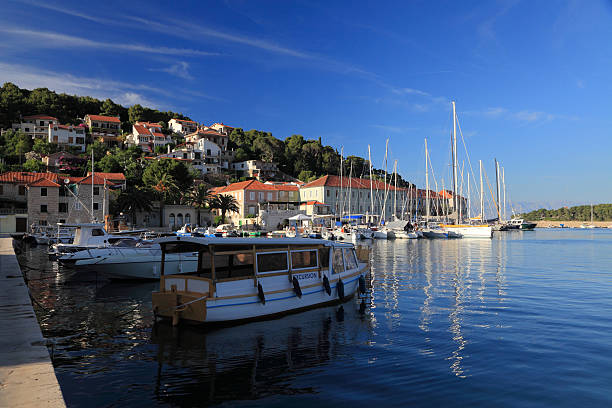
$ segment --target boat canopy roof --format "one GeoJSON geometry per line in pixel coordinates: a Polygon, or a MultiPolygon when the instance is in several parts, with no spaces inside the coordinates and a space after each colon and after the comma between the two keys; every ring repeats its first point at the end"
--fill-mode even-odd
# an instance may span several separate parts
{"type": "Polygon", "coordinates": [[[99,228],[104,227],[104,223],[77,223],[73,224],[63,223],[56,224],[60,227],[81,228],[99,228]]]}
{"type": "Polygon", "coordinates": [[[161,244],[183,242],[198,244],[204,246],[213,245],[217,246],[230,245],[247,245],[268,246],[303,245],[322,245],[332,247],[348,247],[352,248],[353,244],[347,243],[343,243],[321,239],[301,238],[268,238],[246,237],[184,237],[175,236],[171,237],[164,237],[153,240],[156,243],[161,244]]]}

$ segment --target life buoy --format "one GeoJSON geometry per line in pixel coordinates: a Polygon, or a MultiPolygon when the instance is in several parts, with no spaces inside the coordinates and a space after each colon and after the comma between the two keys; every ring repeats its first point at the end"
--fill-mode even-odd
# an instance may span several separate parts
{"type": "Polygon", "coordinates": [[[258,296],[261,302],[261,303],[265,305],[266,301],[265,296],[261,283],[258,283],[258,296]]]}
{"type": "Polygon", "coordinates": [[[292,283],[293,281],[293,289],[298,298],[300,298],[302,297],[302,293],[300,285],[298,280],[297,277],[293,277],[292,283]]]}
{"type": "Polygon", "coordinates": [[[330,297],[331,295],[331,289],[328,277],[326,276],[324,276],[323,281],[323,285],[325,290],[330,297]]]}
{"type": "Polygon", "coordinates": [[[359,289],[362,294],[365,294],[366,292],[366,284],[365,277],[362,275],[360,275],[359,280],[359,289]]]}
{"type": "Polygon", "coordinates": [[[345,296],[344,295],[344,284],[340,278],[337,283],[337,290],[338,296],[341,301],[344,301],[345,296]]]}

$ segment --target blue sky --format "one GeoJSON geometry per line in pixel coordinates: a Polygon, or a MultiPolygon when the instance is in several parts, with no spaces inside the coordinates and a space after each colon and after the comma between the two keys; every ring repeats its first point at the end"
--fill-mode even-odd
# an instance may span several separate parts
{"type": "MultiPolygon", "coordinates": [[[[382,166],[386,138],[390,139],[390,160],[398,159],[400,174],[422,186],[424,182],[423,138],[427,137],[438,182],[449,183],[449,137],[452,126],[449,101],[456,100],[459,120],[474,169],[481,158],[492,183],[494,175],[493,160],[496,156],[505,169],[509,195],[513,202],[545,204],[612,202],[610,175],[612,59],[612,6],[610,2],[452,1],[358,2],[270,1],[178,2],[90,2],[80,1],[4,0],[0,14],[0,82],[11,81],[25,88],[46,87],[62,92],[112,99],[125,105],[139,103],[160,109],[179,111],[202,123],[221,122],[242,128],[268,130],[281,139],[299,133],[366,158],[368,143],[372,145],[375,166],[382,166]]],[[[467,160],[461,148],[460,160],[467,160]]]]}

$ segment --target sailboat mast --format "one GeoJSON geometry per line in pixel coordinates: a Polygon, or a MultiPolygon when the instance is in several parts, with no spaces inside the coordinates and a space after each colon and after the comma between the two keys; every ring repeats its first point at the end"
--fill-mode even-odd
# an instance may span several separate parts
{"type": "Polygon", "coordinates": [[[470,182],[470,178],[468,174],[467,181],[467,206],[468,204],[467,213],[467,217],[471,224],[471,222],[470,217],[471,219],[471,201],[470,182]]]}
{"type": "Polygon", "coordinates": [[[395,221],[397,218],[397,160],[395,160],[394,165],[394,212],[393,217],[395,221]]]}
{"type": "MultiPolygon", "coordinates": [[[[373,191],[372,170],[372,163],[371,156],[370,145],[368,145],[368,152],[369,168],[370,188],[370,204],[371,202],[370,209],[370,213],[373,217],[374,211],[374,200],[373,191]]],[[[372,222],[374,218],[372,218],[370,222],[372,222]]]]}
{"type": "Polygon", "coordinates": [[[457,151],[456,128],[456,112],[455,101],[452,101],[453,127],[452,143],[453,157],[453,200],[454,210],[456,213],[456,223],[459,224],[460,223],[458,207],[459,201],[457,195],[458,180],[457,179],[458,175],[457,168],[457,151]]]}
{"type": "Polygon", "coordinates": [[[496,182],[496,206],[498,218],[498,221],[501,221],[500,208],[500,190],[499,169],[499,165],[498,161],[495,159],[496,182]]]}
{"type": "Polygon", "coordinates": [[[481,220],[484,224],[485,219],[484,212],[484,198],[483,179],[483,175],[482,160],[479,160],[480,176],[480,204],[481,220]]]}
{"type": "Polygon", "coordinates": [[[505,220],[507,219],[506,208],[506,194],[505,175],[505,170],[502,166],[501,172],[502,170],[502,174],[503,194],[503,219],[505,220]]]}
{"type": "Polygon", "coordinates": [[[94,207],[94,150],[92,147],[91,157],[92,167],[91,178],[92,176],[91,187],[91,216],[92,222],[95,222],[94,207]]]}
{"type": "Polygon", "coordinates": [[[343,145],[341,148],[340,169],[340,221],[342,221],[342,217],[344,209],[344,205],[343,186],[343,145]]]}
{"type": "Polygon", "coordinates": [[[349,176],[349,184],[348,197],[349,195],[348,204],[348,210],[349,224],[351,220],[352,207],[351,206],[352,184],[352,176],[353,162],[351,161],[349,176]]]}
{"type": "Polygon", "coordinates": [[[429,187],[428,166],[428,151],[427,140],[425,137],[425,156],[426,178],[426,226],[428,226],[429,220],[430,210],[430,206],[429,199],[430,201],[429,192],[429,187]]]}

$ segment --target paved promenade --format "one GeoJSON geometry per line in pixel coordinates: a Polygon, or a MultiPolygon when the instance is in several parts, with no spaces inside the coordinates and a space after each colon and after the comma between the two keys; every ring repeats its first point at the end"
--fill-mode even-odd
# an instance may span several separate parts
{"type": "Polygon", "coordinates": [[[35,314],[12,245],[12,238],[0,238],[0,407],[20,408],[25,407],[65,407],[65,403],[35,314]]]}

